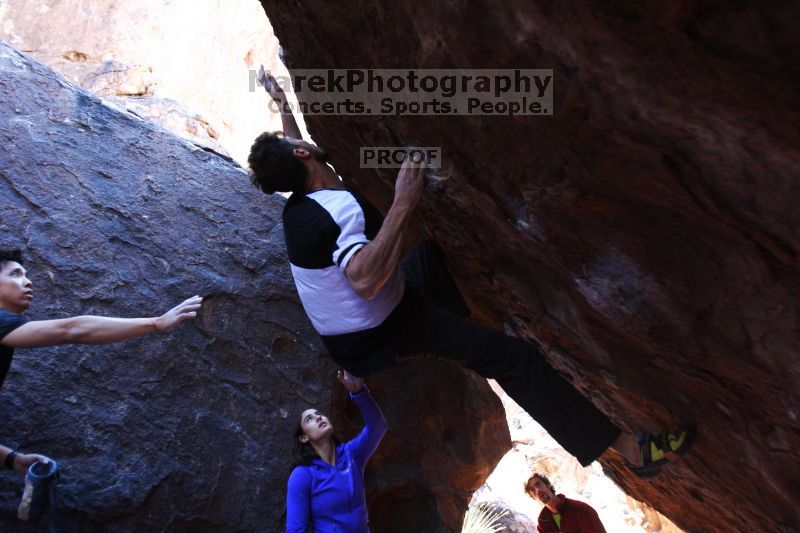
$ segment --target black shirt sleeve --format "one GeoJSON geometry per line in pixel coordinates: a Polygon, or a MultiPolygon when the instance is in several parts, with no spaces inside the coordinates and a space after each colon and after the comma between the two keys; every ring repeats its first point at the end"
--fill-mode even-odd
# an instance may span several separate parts
{"type": "MultiPolygon", "coordinates": [[[[0,342],[7,335],[22,325],[28,322],[29,319],[19,314],[13,313],[0,309],[0,342]]],[[[14,351],[13,348],[0,344],[0,389],[9,370],[14,351]]]]}
{"type": "Polygon", "coordinates": [[[29,319],[25,316],[0,309],[0,342],[7,335],[25,323],[29,322],[29,319]]]}

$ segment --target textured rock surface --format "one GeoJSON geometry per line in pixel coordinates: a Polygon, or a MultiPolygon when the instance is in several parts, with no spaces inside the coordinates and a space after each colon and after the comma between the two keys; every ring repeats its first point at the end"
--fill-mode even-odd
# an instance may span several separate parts
{"type": "MultiPolygon", "coordinates": [[[[271,532],[280,525],[285,459],[290,447],[286,417],[309,403],[327,406],[330,382],[321,373],[320,346],[300,307],[285,264],[279,198],[267,199],[252,190],[243,171],[213,153],[205,152],[132,115],[113,110],[43,66],[37,65],[4,45],[0,49],[0,189],[3,244],[24,247],[37,294],[30,316],[38,319],[83,314],[152,315],[195,293],[208,296],[201,318],[172,335],[132,341],[112,347],[65,347],[43,350],[19,350],[0,400],[4,440],[49,454],[63,461],[61,503],[66,526],[109,530],[201,527],[224,530],[262,528],[271,532]]],[[[0,480],[0,509],[10,513],[18,499],[19,481],[5,474],[0,480]]],[[[12,521],[1,523],[0,530],[19,526],[12,521]]]]}
{"type": "Polygon", "coordinates": [[[16,0],[0,0],[0,38],[55,69],[80,86],[144,117],[155,121],[175,133],[231,155],[244,164],[252,140],[267,125],[280,130],[280,118],[268,112],[266,97],[261,89],[251,92],[249,72],[263,62],[268,69],[283,69],[277,57],[278,42],[255,0],[150,0],[144,1],[94,0],[42,0],[34,3],[16,0]]]}
{"type": "Polygon", "coordinates": [[[708,531],[761,530],[787,531],[800,527],[797,496],[800,485],[800,338],[798,334],[798,170],[798,12],[793,2],[779,1],[755,5],[730,2],[510,2],[378,2],[351,10],[313,0],[291,4],[262,0],[277,36],[287,49],[293,67],[554,68],[556,113],[553,117],[306,117],[310,133],[332,153],[337,169],[383,208],[391,199],[391,180],[358,166],[358,146],[441,146],[448,185],[422,202],[417,230],[438,240],[454,260],[456,276],[488,323],[504,323],[522,336],[542,340],[552,361],[619,423],[633,430],[652,430],[680,419],[696,420],[701,429],[694,456],[650,484],[636,479],[612,457],[603,463],[628,493],[656,507],[685,529],[708,531]]]}
{"type": "MultiPolygon", "coordinates": [[[[40,319],[83,313],[127,316],[156,313],[195,293],[207,296],[201,317],[168,336],[143,338],[111,347],[78,346],[19,351],[0,397],[0,441],[51,455],[62,462],[61,523],[65,531],[279,531],[283,526],[285,487],[294,417],[310,404],[326,411],[331,405],[346,438],[360,425],[341,394],[331,397],[332,368],[320,354],[321,347],[300,306],[288,271],[280,223],[281,197],[266,197],[251,187],[244,172],[216,154],[204,151],[133,115],[115,110],[48,69],[0,43],[0,246],[23,246],[37,295],[29,316],[40,319]]],[[[484,382],[447,365],[423,361],[407,364],[376,378],[372,384],[392,426],[368,476],[373,519],[379,524],[390,522],[400,493],[418,502],[421,491],[428,496],[420,522],[457,524],[459,512],[510,444],[499,401],[484,382]]],[[[11,518],[21,489],[18,477],[0,472],[0,531],[29,530],[11,518]]]]}

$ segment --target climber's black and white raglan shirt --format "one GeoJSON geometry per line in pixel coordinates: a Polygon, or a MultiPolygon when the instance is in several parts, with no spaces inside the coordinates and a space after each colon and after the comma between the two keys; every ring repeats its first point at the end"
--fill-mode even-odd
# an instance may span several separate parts
{"type": "Polygon", "coordinates": [[[348,344],[359,345],[359,332],[364,332],[364,336],[370,336],[397,306],[404,294],[404,279],[399,269],[371,301],[362,298],[353,289],[344,273],[346,266],[358,250],[375,238],[383,222],[381,213],[358,192],[341,189],[322,189],[306,194],[294,193],[288,200],[283,212],[284,232],[291,269],[300,299],[313,325],[329,349],[342,346],[342,339],[347,339],[348,344]]]}

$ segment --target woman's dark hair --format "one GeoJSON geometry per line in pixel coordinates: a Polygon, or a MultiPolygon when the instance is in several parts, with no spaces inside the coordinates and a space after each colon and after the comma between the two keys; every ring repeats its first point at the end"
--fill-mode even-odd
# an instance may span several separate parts
{"type": "Polygon", "coordinates": [[[248,159],[248,163],[251,173],[251,183],[267,194],[272,194],[276,192],[294,192],[303,190],[308,172],[304,164],[293,155],[293,150],[298,147],[289,142],[284,136],[282,132],[265,132],[258,136],[252,145],[248,159]]]}
{"type": "Polygon", "coordinates": [[[0,269],[4,268],[8,262],[16,262],[22,264],[22,257],[21,250],[17,249],[10,250],[0,249],[0,269]]]}
{"type": "MultiPolygon", "coordinates": [[[[309,466],[314,459],[321,459],[309,442],[304,443],[300,441],[300,437],[305,434],[302,427],[302,419],[297,421],[297,423],[293,433],[295,452],[295,461],[292,467],[292,469],[298,466],[309,466]]],[[[337,447],[341,444],[341,440],[335,432],[332,436],[334,443],[337,447]]]]}

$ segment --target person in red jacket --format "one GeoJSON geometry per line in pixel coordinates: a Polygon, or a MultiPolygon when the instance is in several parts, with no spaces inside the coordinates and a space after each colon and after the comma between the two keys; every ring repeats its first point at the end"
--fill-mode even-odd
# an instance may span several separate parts
{"type": "Polygon", "coordinates": [[[526,484],[525,490],[530,496],[539,500],[544,506],[538,518],[538,533],[551,533],[555,532],[572,533],[607,533],[597,513],[591,506],[583,502],[567,498],[562,494],[556,494],[554,487],[547,477],[537,473],[530,477],[526,484]]]}

